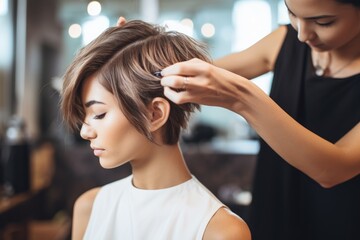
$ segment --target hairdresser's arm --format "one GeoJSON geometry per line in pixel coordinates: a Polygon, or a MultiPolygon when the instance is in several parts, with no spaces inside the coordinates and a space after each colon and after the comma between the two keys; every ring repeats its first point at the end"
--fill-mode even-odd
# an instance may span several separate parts
{"type": "Polygon", "coordinates": [[[273,70],[276,59],[286,34],[287,28],[284,26],[280,26],[280,27],[268,35],[263,38],[259,41],[245,50],[227,55],[214,61],[214,65],[230,71],[240,75],[246,78],[251,79],[273,70]]]}
{"type": "MultiPolygon", "coordinates": [[[[306,174],[324,187],[328,188],[343,182],[359,174],[360,172],[360,122],[336,143],[331,143],[308,130],[298,123],[285,112],[273,101],[268,96],[257,89],[249,91],[245,93],[248,102],[247,106],[235,107],[234,111],[242,115],[265,141],[286,161],[306,174]]],[[[257,87],[251,86],[249,87],[254,89],[257,87]]]]}
{"type": "Polygon", "coordinates": [[[167,67],[162,71],[163,77],[161,81],[166,96],[176,103],[195,102],[200,104],[223,107],[243,116],[261,137],[283,158],[290,164],[302,171],[324,187],[330,187],[352,178],[360,173],[360,123],[347,134],[337,142],[333,144],[321,138],[300,125],[284,111],[265,93],[253,83],[245,78],[197,59],[179,63],[167,67]],[[186,91],[174,91],[183,87],[184,81],[184,76],[189,76],[186,86],[186,91]]]}
{"type": "Polygon", "coordinates": [[[72,226],[72,240],[82,240],[84,236],[89,220],[94,200],[100,188],[94,188],[82,194],[76,201],[74,206],[72,226]]]}

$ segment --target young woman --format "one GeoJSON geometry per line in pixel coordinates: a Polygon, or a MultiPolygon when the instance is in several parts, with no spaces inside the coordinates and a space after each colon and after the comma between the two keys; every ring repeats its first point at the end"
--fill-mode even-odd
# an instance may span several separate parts
{"type": "Polygon", "coordinates": [[[166,240],[177,239],[251,239],[249,230],[245,222],[226,207],[190,173],[184,161],[178,142],[181,128],[185,128],[191,112],[200,107],[196,104],[175,105],[164,96],[160,80],[154,73],[166,66],[196,57],[209,62],[205,47],[186,36],[175,32],[165,32],[163,28],[140,21],[130,21],[122,26],[110,28],[79,52],[65,74],[62,96],[62,111],[66,122],[74,129],[81,127],[80,136],[88,141],[103,168],[114,168],[130,161],[132,168],[132,175],[99,188],[90,190],[79,197],[75,204],[72,236],[74,240],[79,239],[127,239],[162,239],[166,240]]]}
{"type": "Polygon", "coordinates": [[[360,239],[360,122],[360,0],[284,0],[290,15],[291,25],[282,26],[246,50],[223,57],[215,62],[216,67],[198,59],[176,64],[163,69],[161,82],[165,89],[165,95],[176,103],[182,104],[188,102],[225,107],[243,116],[262,138],[253,187],[253,198],[251,215],[249,225],[255,240],[337,239],[360,239]],[[274,75],[270,97],[248,80],[273,70],[274,75]],[[186,84],[186,91],[177,92],[173,90],[186,84]]]}

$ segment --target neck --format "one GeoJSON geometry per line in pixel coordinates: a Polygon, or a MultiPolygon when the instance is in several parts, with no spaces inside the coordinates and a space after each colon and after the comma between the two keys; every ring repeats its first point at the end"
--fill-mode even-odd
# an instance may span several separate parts
{"type": "Polygon", "coordinates": [[[335,77],[343,77],[350,76],[359,72],[360,56],[360,34],[358,34],[350,41],[344,45],[340,47],[324,52],[318,52],[312,51],[313,62],[317,75],[335,77]]]}
{"type": "Polygon", "coordinates": [[[133,183],[135,187],[143,189],[159,189],[171,187],[182,183],[190,179],[191,177],[190,171],[188,169],[178,144],[174,145],[169,145],[155,146],[153,151],[144,159],[140,160],[135,160],[131,162],[133,177],[133,183]]]}
{"type": "Polygon", "coordinates": [[[351,54],[342,54],[336,55],[331,52],[315,53],[313,55],[313,61],[316,75],[320,76],[339,77],[345,77],[353,75],[359,72],[360,60],[360,51],[356,51],[351,54]]]}

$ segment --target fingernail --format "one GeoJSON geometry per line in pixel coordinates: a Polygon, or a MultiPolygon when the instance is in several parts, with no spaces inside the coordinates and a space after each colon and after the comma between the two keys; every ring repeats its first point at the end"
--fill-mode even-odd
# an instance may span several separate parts
{"type": "Polygon", "coordinates": [[[162,77],[162,75],[161,71],[156,71],[152,74],[157,77],[162,77]]]}

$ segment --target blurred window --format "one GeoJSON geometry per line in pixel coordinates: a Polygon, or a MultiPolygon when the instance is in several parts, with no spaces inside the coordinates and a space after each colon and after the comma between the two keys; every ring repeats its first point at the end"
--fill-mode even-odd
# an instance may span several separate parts
{"type": "Polygon", "coordinates": [[[263,37],[271,32],[272,28],[271,8],[267,1],[259,0],[244,0],[235,2],[233,10],[233,22],[235,30],[235,40],[233,44],[233,51],[237,51],[242,50],[248,47],[263,37]]]}
{"type": "Polygon", "coordinates": [[[100,16],[96,17],[91,20],[84,22],[83,27],[82,25],[83,33],[82,31],[83,40],[83,44],[86,45],[89,43],[98,36],[107,28],[110,26],[109,20],[107,17],[103,16],[100,16]]]}
{"type": "Polygon", "coordinates": [[[8,10],[8,0],[0,0],[0,16],[5,15],[7,14],[8,10]]]}
{"type": "MultiPolygon", "coordinates": [[[[233,43],[233,51],[239,51],[245,49],[253,44],[268,34],[272,31],[272,16],[271,7],[268,1],[260,0],[243,0],[235,2],[233,10],[233,22],[235,30],[235,39],[233,43]]],[[[270,91],[272,75],[270,72],[253,80],[260,88],[268,94],[270,91]]]]}

